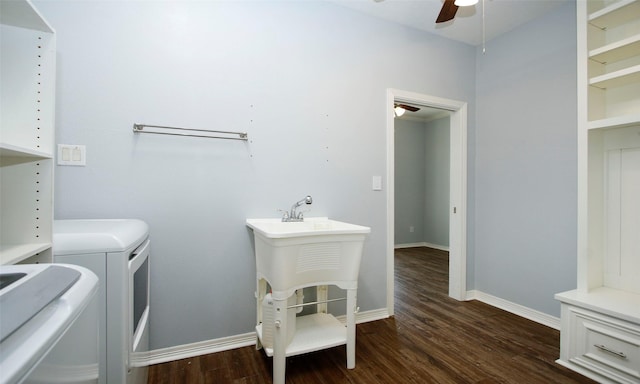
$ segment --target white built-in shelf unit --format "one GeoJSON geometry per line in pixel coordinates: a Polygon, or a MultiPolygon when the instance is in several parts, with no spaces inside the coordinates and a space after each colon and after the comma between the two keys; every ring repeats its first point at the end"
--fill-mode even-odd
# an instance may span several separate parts
{"type": "Polygon", "coordinates": [[[54,123],[55,95],[55,32],[28,0],[1,0],[0,8],[0,123],[0,264],[12,264],[20,262],[51,262],[52,223],[53,219],[53,152],[55,136],[54,123]]]}
{"type": "Polygon", "coordinates": [[[640,0],[577,0],[578,92],[578,222],[577,289],[555,295],[562,302],[561,324],[561,350],[559,363],[602,383],[640,383],[640,29],[640,0]]]}

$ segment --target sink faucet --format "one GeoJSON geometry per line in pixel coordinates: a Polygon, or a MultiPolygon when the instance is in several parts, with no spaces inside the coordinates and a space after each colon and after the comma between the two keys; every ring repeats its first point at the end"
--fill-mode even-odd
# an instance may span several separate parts
{"type": "Polygon", "coordinates": [[[312,203],[312,197],[309,195],[297,202],[292,205],[290,212],[284,212],[282,219],[283,222],[299,222],[304,220],[302,212],[296,212],[296,209],[300,206],[304,204],[311,205],[312,203]]]}

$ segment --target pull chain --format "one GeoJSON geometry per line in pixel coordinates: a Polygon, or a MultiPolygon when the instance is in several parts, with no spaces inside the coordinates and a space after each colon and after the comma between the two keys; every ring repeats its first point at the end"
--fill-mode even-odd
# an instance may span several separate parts
{"type": "Polygon", "coordinates": [[[486,41],[485,22],[485,0],[482,0],[482,51],[484,55],[486,51],[486,41]]]}

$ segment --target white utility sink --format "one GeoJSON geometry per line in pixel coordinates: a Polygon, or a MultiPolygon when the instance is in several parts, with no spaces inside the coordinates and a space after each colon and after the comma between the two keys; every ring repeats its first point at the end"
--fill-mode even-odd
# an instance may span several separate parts
{"type": "Polygon", "coordinates": [[[254,231],[256,263],[258,279],[266,279],[272,287],[274,297],[279,294],[290,296],[297,289],[308,286],[320,285],[318,283],[342,286],[357,285],[358,275],[364,240],[370,231],[368,227],[322,218],[305,218],[303,222],[283,222],[279,219],[247,219],[246,224],[254,231]]]}
{"type": "Polygon", "coordinates": [[[329,219],[325,217],[317,217],[313,218],[306,218],[301,222],[284,222],[280,219],[247,219],[247,225],[262,236],[273,239],[278,238],[285,238],[309,236],[352,234],[365,234],[370,233],[370,228],[358,225],[346,223],[329,219]]]}
{"type": "Polygon", "coordinates": [[[285,384],[286,357],[347,344],[347,369],[355,368],[355,319],[358,276],[364,241],[371,228],[323,218],[306,218],[301,222],[284,222],[280,219],[247,219],[246,224],[254,232],[257,284],[257,335],[260,346],[267,331],[273,337],[264,347],[268,356],[273,356],[273,384],[285,384]],[[288,301],[298,288],[325,286],[318,291],[318,303],[324,303],[325,310],[315,314],[288,319],[290,309],[288,301]],[[326,311],[327,285],[334,285],[347,291],[346,326],[326,311]],[[263,307],[268,284],[271,288],[272,306],[263,307]],[[296,328],[292,340],[287,340],[289,326],[296,328]],[[263,310],[271,312],[263,318],[263,310]]]}

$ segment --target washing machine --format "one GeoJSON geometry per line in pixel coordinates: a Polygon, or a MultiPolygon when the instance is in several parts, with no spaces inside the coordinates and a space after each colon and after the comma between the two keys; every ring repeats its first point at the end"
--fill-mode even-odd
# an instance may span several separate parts
{"type": "Polygon", "coordinates": [[[98,382],[98,305],[97,301],[98,279],[89,269],[74,265],[31,264],[0,266],[0,384],[30,384],[43,383],[89,384],[98,382]]]}
{"type": "Polygon", "coordinates": [[[98,276],[99,282],[98,294],[99,310],[99,384],[145,384],[147,380],[147,370],[145,356],[149,346],[149,301],[150,251],[149,228],[144,221],[133,219],[105,219],[103,220],[54,220],[53,231],[53,258],[55,263],[75,264],[88,268],[98,276]]]}

